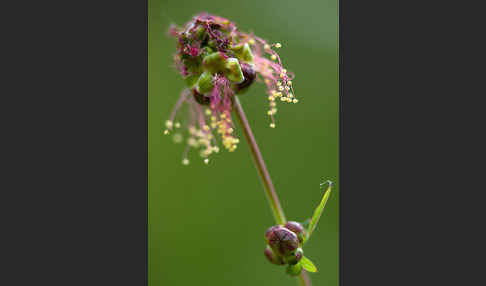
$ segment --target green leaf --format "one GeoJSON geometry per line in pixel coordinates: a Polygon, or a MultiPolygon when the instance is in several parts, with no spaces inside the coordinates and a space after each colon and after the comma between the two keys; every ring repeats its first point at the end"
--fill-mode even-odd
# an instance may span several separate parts
{"type": "Polygon", "coordinates": [[[322,199],[320,203],[315,210],[310,222],[309,226],[307,230],[307,234],[305,240],[306,241],[309,239],[312,233],[315,229],[320,218],[323,212],[325,206],[330,195],[332,185],[332,181],[328,181],[328,187],[324,194],[322,199]]]}
{"type": "Polygon", "coordinates": [[[312,261],[308,259],[308,258],[304,256],[299,263],[300,263],[305,270],[309,272],[317,272],[317,268],[315,266],[312,262],[312,261]]]}

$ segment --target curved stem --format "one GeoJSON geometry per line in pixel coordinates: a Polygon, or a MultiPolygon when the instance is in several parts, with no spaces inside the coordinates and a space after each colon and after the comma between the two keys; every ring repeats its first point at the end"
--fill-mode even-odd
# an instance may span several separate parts
{"type": "MultiPolygon", "coordinates": [[[[236,116],[238,120],[243,128],[244,134],[252,154],[252,156],[258,172],[263,183],[265,192],[267,198],[274,217],[277,224],[285,224],[286,220],[285,216],[270,176],[250,126],[242,106],[237,96],[234,96],[234,106],[236,110],[236,116]]],[[[303,286],[311,286],[310,280],[306,271],[304,269],[298,277],[299,284],[303,286]]]]}
{"type": "Polygon", "coordinates": [[[237,96],[235,96],[234,105],[236,109],[236,114],[239,121],[243,128],[244,133],[252,154],[256,167],[264,185],[265,193],[269,202],[273,214],[277,224],[286,224],[286,219],[284,213],[281,206],[269,173],[267,169],[260,151],[246,116],[237,96]]]}

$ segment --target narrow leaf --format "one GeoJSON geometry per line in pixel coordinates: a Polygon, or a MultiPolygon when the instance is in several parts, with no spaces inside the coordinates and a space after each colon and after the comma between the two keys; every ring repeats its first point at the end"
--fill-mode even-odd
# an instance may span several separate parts
{"type": "Polygon", "coordinates": [[[307,234],[305,240],[306,241],[308,240],[315,229],[320,218],[323,212],[325,206],[330,195],[332,185],[332,181],[328,181],[328,187],[324,194],[322,199],[320,203],[315,210],[310,222],[309,226],[307,230],[307,234]]]}
{"type": "Polygon", "coordinates": [[[300,263],[305,270],[309,272],[317,272],[317,268],[315,266],[312,262],[312,261],[308,259],[308,258],[304,256],[299,263],[300,263]]]}

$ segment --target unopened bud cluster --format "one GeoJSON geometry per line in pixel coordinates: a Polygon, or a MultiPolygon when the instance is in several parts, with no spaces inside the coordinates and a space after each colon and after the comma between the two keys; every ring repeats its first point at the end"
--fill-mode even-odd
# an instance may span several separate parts
{"type": "Polygon", "coordinates": [[[278,265],[284,265],[288,264],[287,273],[291,275],[297,275],[301,273],[302,268],[298,262],[302,259],[303,255],[302,247],[305,236],[305,230],[301,224],[293,221],[289,221],[284,225],[278,225],[270,227],[265,233],[265,237],[266,247],[264,251],[265,257],[272,263],[278,265]]]}

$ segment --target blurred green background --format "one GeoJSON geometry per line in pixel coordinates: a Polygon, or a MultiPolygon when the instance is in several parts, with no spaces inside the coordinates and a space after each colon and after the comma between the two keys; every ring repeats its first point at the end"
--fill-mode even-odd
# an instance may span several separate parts
{"type": "MultiPolygon", "coordinates": [[[[205,11],[230,19],[243,31],[252,32],[272,43],[279,42],[283,45],[279,52],[285,67],[297,75],[293,81],[298,104],[279,104],[275,130],[269,127],[267,96],[261,83],[254,84],[249,92],[240,98],[244,107],[272,177],[288,220],[302,221],[311,216],[323,193],[319,186],[326,178],[338,183],[338,0],[308,1],[224,1],[148,0],[149,39],[148,63],[149,113],[148,123],[149,149],[149,180],[148,272],[150,286],[169,285],[297,285],[295,279],[285,274],[285,267],[272,265],[263,256],[264,245],[263,236],[265,230],[275,224],[243,135],[238,125],[236,132],[241,141],[236,152],[230,153],[225,150],[212,156],[210,164],[205,166],[195,150],[190,154],[191,164],[185,167],[181,163],[184,144],[174,144],[170,136],[163,136],[164,123],[184,86],[183,80],[173,67],[172,56],[175,50],[175,40],[166,36],[169,23],[182,25],[198,12],[205,11]]],[[[338,214],[339,184],[336,185],[316,231],[304,249],[304,253],[318,266],[319,272],[310,275],[314,285],[338,286],[339,219],[338,214]]]]}

